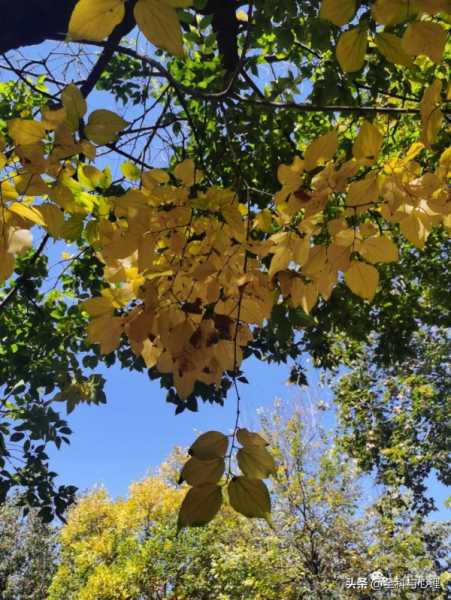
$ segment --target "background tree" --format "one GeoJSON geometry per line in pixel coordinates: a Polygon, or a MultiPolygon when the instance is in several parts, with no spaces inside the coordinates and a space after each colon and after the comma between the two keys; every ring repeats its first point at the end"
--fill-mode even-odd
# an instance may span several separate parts
{"type": "MultiPolygon", "coordinates": [[[[271,488],[274,505],[272,528],[258,520],[253,522],[238,515],[226,506],[206,528],[185,529],[176,535],[177,512],[183,490],[174,488],[185,455],[179,448],[158,474],[131,486],[129,499],[110,500],[105,489],[97,489],[81,499],[69,512],[68,523],[60,530],[61,560],[51,586],[49,600],[68,600],[101,598],[105,600],[188,598],[192,599],[251,600],[315,598],[362,598],[362,592],[345,588],[346,577],[364,576],[378,569],[393,577],[428,573],[440,575],[446,568],[446,527],[438,523],[413,522],[411,514],[394,497],[382,496],[376,505],[362,505],[360,483],[353,461],[346,460],[330,442],[326,434],[298,408],[291,411],[279,403],[273,412],[262,415],[262,434],[270,436],[272,449],[278,460],[278,469],[271,488]]],[[[400,590],[399,598],[410,598],[410,592],[400,590]]],[[[372,598],[385,596],[368,591],[372,598]]]]}
{"type": "Polygon", "coordinates": [[[449,443],[450,437],[448,413],[449,383],[449,358],[450,346],[448,332],[442,329],[432,329],[418,332],[414,335],[409,351],[409,358],[398,364],[379,369],[373,355],[374,347],[368,347],[352,361],[352,370],[338,381],[335,396],[340,412],[339,418],[342,428],[341,444],[349,455],[356,458],[361,468],[368,472],[375,471],[379,482],[393,487],[405,486],[413,492],[413,499],[420,512],[427,513],[434,509],[434,501],[427,495],[426,479],[433,474],[445,485],[450,485],[449,458],[449,443]]]}
{"type": "Polygon", "coordinates": [[[51,527],[44,523],[35,510],[31,510],[24,519],[21,508],[17,506],[12,498],[0,507],[0,599],[5,600],[42,600],[46,598],[50,583],[56,568],[56,561],[58,553],[56,531],[51,527]]]}

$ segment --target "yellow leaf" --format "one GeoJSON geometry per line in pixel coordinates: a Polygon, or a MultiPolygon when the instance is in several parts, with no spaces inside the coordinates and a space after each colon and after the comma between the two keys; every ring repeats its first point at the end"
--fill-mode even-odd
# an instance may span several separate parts
{"type": "Polygon", "coordinates": [[[349,186],[346,201],[346,206],[354,207],[357,206],[370,205],[378,200],[380,189],[379,179],[377,175],[371,173],[363,179],[355,182],[352,182],[349,186]]]}
{"type": "Polygon", "coordinates": [[[237,10],[236,16],[237,20],[241,22],[248,22],[248,15],[245,11],[241,10],[239,10],[238,12],[237,10]]]}
{"type": "Polygon", "coordinates": [[[0,283],[5,281],[13,274],[15,265],[15,260],[14,256],[10,253],[6,252],[7,253],[0,253],[0,283]]]}
{"type": "Polygon", "coordinates": [[[182,503],[179,514],[177,528],[179,530],[187,526],[195,527],[204,525],[211,521],[218,512],[222,504],[222,494],[221,487],[218,485],[207,483],[202,485],[196,486],[189,490],[182,503]]]}
{"type": "Polygon", "coordinates": [[[301,182],[301,175],[304,169],[304,161],[300,157],[296,156],[294,159],[292,164],[283,164],[279,165],[277,173],[277,177],[279,182],[283,185],[293,186],[295,189],[299,187],[301,182]]]}
{"type": "Polygon", "coordinates": [[[355,0],[323,0],[321,4],[320,13],[320,18],[327,20],[340,27],[350,21],[354,15],[356,8],[356,4],[355,0]]]}
{"type": "Polygon", "coordinates": [[[180,475],[179,484],[185,481],[190,485],[195,486],[210,483],[214,484],[218,482],[224,473],[225,467],[225,462],[223,458],[216,458],[208,460],[200,460],[192,456],[183,467],[180,475]]]}
{"type": "Polygon", "coordinates": [[[189,449],[188,453],[200,460],[207,460],[215,458],[223,458],[226,453],[228,445],[228,438],[220,432],[216,431],[209,431],[199,436],[189,449]]]}
{"type": "Polygon", "coordinates": [[[304,283],[300,278],[296,277],[292,280],[290,291],[290,293],[294,307],[302,306],[301,307],[306,313],[310,313],[311,310],[315,305],[318,299],[318,288],[316,283],[304,283]]]}
{"type": "Polygon", "coordinates": [[[15,202],[7,208],[13,213],[38,225],[45,226],[45,222],[40,212],[36,208],[17,202],[15,202]]]}
{"type": "Polygon", "coordinates": [[[423,223],[415,214],[409,215],[400,222],[400,230],[406,239],[418,248],[423,249],[424,247],[430,232],[423,223]]]}
{"type": "Polygon", "coordinates": [[[71,131],[77,131],[81,119],[87,111],[87,102],[76,85],[70,83],[63,91],[61,95],[63,106],[66,112],[66,121],[71,131]]]}
{"type": "Polygon", "coordinates": [[[192,159],[187,159],[175,166],[174,173],[175,177],[179,180],[186,186],[190,187],[201,180],[201,173],[198,169],[196,172],[196,165],[192,159]]]}
{"type": "Polygon", "coordinates": [[[280,244],[272,257],[270,266],[269,271],[269,277],[271,278],[278,272],[286,269],[292,257],[291,249],[289,248],[287,244],[280,244]]]}
{"type": "Polygon", "coordinates": [[[241,476],[233,478],[229,484],[228,489],[229,500],[232,507],[238,512],[249,518],[263,518],[268,519],[271,511],[271,503],[269,493],[265,484],[259,479],[254,479],[241,476]]]}
{"type": "Polygon", "coordinates": [[[115,27],[123,20],[125,13],[124,0],[79,0],[72,13],[69,24],[68,33],[68,39],[73,40],[102,41],[105,37],[109,36],[115,27]]]}
{"type": "Polygon", "coordinates": [[[317,166],[326,162],[332,158],[336,152],[338,147],[338,136],[336,130],[332,130],[313,141],[306,149],[304,158],[305,168],[308,172],[317,166]]]}
{"type": "Polygon", "coordinates": [[[383,139],[383,137],[376,126],[365,120],[354,143],[352,151],[353,151],[353,156],[358,159],[369,159],[374,160],[377,158],[383,139]]]}
{"type": "Polygon", "coordinates": [[[370,301],[373,299],[377,289],[379,281],[379,274],[375,267],[358,261],[352,261],[349,269],[345,272],[344,276],[346,284],[351,290],[352,292],[361,297],[370,301]]]}
{"type": "Polygon", "coordinates": [[[438,65],[442,60],[444,50],[447,39],[447,33],[441,25],[428,21],[417,21],[409,24],[404,34],[402,41],[403,48],[408,55],[425,55],[438,65]]]}
{"type": "Polygon", "coordinates": [[[416,7],[418,11],[428,14],[433,15],[440,12],[451,13],[451,4],[450,0],[413,0],[416,7]]]}
{"type": "Polygon", "coordinates": [[[141,172],[139,168],[133,163],[130,161],[126,161],[128,162],[122,163],[120,167],[121,171],[126,178],[132,180],[139,180],[141,176],[141,172]]]}
{"type": "Polygon", "coordinates": [[[175,9],[173,8],[163,0],[139,0],[134,8],[134,16],[139,27],[150,42],[159,48],[165,49],[170,53],[182,58],[184,54],[182,36],[180,25],[175,9]]]}
{"type": "Polygon", "coordinates": [[[422,132],[422,142],[427,146],[429,146],[435,142],[443,120],[443,114],[440,108],[441,100],[441,92],[442,84],[439,79],[435,79],[433,83],[426,88],[420,103],[420,113],[423,127],[422,132]]]}
{"type": "Polygon", "coordinates": [[[90,316],[95,317],[103,316],[107,315],[112,316],[113,312],[113,307],[112,303],[110,299],[105,297],[94,297],[79,303],[80,308],[90,314],[90,316]]]}
{"type": "Polygon", "coordinates": [[[415,15],[417,11],[414,7],[412,0],[376,0],[372,8],[372,16],[376,22],[386,25],[393,25],[401,23],[415,15]]]}
{"type": "Polygon", "coordinates": [[[378,50],[389,62],[409,67],[413,64],[412,58],[405,52],[401,38],[391,33],[382,32],[382,33],[376,35],[375,42],[378,50]]]}
{"type": "Polygon", "coordinates": [[[32,233],[27,229],[11,229],[9,234],[8,241],[7,250],[10,254],[15,255],[20,254],[28,250],[32,247],[32,233]]]}
{"type": "Polygon", "coordinates": [[[100,344],[100,349],[102,354],[108,354],[113,351],[119,346],[120,340],[123,330],[122,319],[118,317],[113,317],[109,315],[102,315],[92,320],[88,327],[88,333],[87,337],[90,342],[100,344]]]}
{"type": "Polygon", "coordinates": [[[296,236],[292,245],[292,251],[293,259],[298,265],[303,266],[305,265],[309,257],[310,251],[310,241],[308,237],[303,238],[296,236]]]}
{"type": "Polygon", "coordinates": [[[52,204],[44,204],[39,206],[37,210],[41,213],[45,222],[47,230],[52,237],[56,239],[61,238],[63,233],[65,224],[63,211],[57,206],[52,204]]]}
{"type": "Polygon", "coordinates": [[[386,263],[395,262],[399,259],[398,249],[392,240],[384,236],[374,238],[370,238],[362,242],[358,251],[362,257],[369,262],[373,263],[382,262],[386,263]]]}
{"type": "Polygon", "coordinates": [[[265,478],[276,472],[276,466],[273,458],[266,448],[262,446],[253,445],[253,446],[248,445],[240,449],[237,453],[237,460],[240,469],[246,477],[261,479],[261,478],[265,478]]]}
{"type": "Polygon", "coordinates": [[[128,123],[112,111],[101,109],[95,111],[89,116],[88,123],[85,128],[85,133],[88,139],[99,145],[105,145],[115,140],[118,133],[126,127],[128,123]]]}
{"type": "Polygon", "coordinates": [[[141,355],[145,363],[147,368],[153,368],[157,363],[162,351],[159,347],[152,344],[149,339],[144,339],[142,348],[141,355]]]}
{"type": "Polygon", "coordinates": [[[345,72],[352,72],[360,70],[363,67],[367,48],[367,31],[359,28],[354,28],[340,35],[336,49],[336,56],[341,68],[345,72]]]}
{"type": "Polygon", "coordinates": [[[247,428],[238,428],[236,436],[238,442],[243,446],[267,446],[268,442],[262,437],[258,434],[254,432],[250,432],[247,428]]]}
{"type": "Polygon", "coordinates": [[[168,183],[170,178],[166,171],[159,169],[153,169],[150,171],[142,173],[142,182],[144,187],[150,191],[154,189],[157,185],[162,184],[168,183]]]}
{"type": "Polygon", "coordinates": [[[12,119],[7,122],[9,135],[17,145],[27,145],[37,143],[41,141],[45,135],[45,125],[40,122],[30,120],[18,119],[12,119]]]}

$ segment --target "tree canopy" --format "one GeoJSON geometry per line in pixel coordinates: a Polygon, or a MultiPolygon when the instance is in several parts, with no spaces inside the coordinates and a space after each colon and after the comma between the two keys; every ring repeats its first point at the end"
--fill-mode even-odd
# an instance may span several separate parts
{"type": "MultiPolygon", "coordinates": [[[[237,421],[229,448],[234,452],[240,428],[239,386],[246,383],[242,370],[245,358],[290,363],[292,381],[306,383],[301,357],[309,352],[316,365],[332,370],[359,359],[371,343],[373,364],[382,372],[414,355],[419,332],[449,325],[449,296],[446,292],[450,206],[448,182],[451,160],[449,145],[449,49],[446,44],[450,9],[449,0],[419,0],[243,2],[144,0],[17,1],[14,5],[1,1],[6,32],[1,41],[0,186],[0,313],[1,349],[0,498],[19,485],[27,503],[39,505],[46,519],[64,512],[75,491],[71,485],[56,489],[46,454],[46,443],[66,443],[71,430],[59,413],[58,402],[64,402],[69,413],[80,402],[104,403],[103,379],[95,370],[100,361],[146,372],[159,381],[178,412],[197,409],[199,399],[222,404],[228,392],[237,398],[237,421]],[[44,56],[22,49],[45,40],[44,56]],[[52,247],[66,247],[60,262],[52,264],[52,247]]],[[[260,479],[273,468],[256,469],[254,455],[237,479],[231,471],[231,453],[226,470],[231,489],[247,489],[263,515],[267,491],[260,479]]],[[[215,488],[211,505],[220,506],[219,491],[215,488]]]]}

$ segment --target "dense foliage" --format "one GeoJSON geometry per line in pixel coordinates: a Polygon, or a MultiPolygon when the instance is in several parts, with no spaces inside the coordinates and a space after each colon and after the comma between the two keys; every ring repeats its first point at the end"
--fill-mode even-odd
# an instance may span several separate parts
{"type": "MultiPolygon", "coordinates": [[[[415,436],[396,437],[406,423],[379,417],[383,392],[379,378],[405,379],[408,360],[430,361],[429,349],[418,355],[420,337],[449,324],[449,297],[446,293],[450,207],[448,181],[451,159],[446,123],[449,119],[447,24],[450,10],[448,0],[307,1],[234,3],[151,0],[81,0],[59,8],[44,0],[35,22],[20,0],[13,10],[26,21],[20,32],[6,34],[0,68],[15,79],[2,84],[0,108],[0,282],[0,387],[0,499],[17,486],[26,503],[40,506],[43,518],[62,514],[76,491],[70,486],[55,487],[45,444],[67,442],[71,430],[57,409],[63,401],[69,412],[80,402],[104,402],[103,379],[93,371],[100,361],[142,371],[159,380],[177,411],[197,410],[199,399],[221,403],[232,388],[238,402],[244,360],[251,355],[263,360],[290,363],[292,381],[306,383],[300,360],[306,351],[318,366],[335,370],[342,365],[368,371],[367,406],[353,406],[361,381],[346,379],[338,392],[347,443],[367,470],[377,466],[382,481],[410,486],[420,504],[423,482],[433,468],[443,471],[442,382],[432,389],[432,407],[418,416],[428,432],[424,454],[414,452],[415,436]],[[46,39],[61,41],[46,45],[43,59],[13,50],[46,39]],[[366,420],[372,411],[381,422],[370,432],[366,420]],[[65,249],[61,261],[54,262],[55,247],[65,249]],[[122,38],[140,33],[135,46],[122,38]],[[103,109],[106,91],[113,110],[103,109]]],[[[412,420],[435,378],[446,374],[443,369],[411,373],[425,386],[405,403],[412,420]]],[[[240,425],[238,418],[231,445],[233,452],[240,425]]],[[[248,473],[256,472],[254,452],[248,473]]],[[[235,486],[230,460],[227,476],[235,486]]],[[[239,483],[250,486],[246,473],[239,483]]]]}

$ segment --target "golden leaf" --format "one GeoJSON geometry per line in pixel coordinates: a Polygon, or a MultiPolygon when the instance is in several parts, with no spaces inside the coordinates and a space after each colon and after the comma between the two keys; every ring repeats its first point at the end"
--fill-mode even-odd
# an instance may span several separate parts
{"type": "Polygon", "coordinates": [[[255,478],[265,478],[276,472],[276,466],[273,458],[265,447],[256,445],[248,445],[237,452],[237,460],[240,469],[246,477],[255,478]]]}
{"type": "Polygon", "coordinates": [[[271,503],[269,493],[265,484],[259,479],[254,479],[243,476],[237,476],[232,479],[228,486],[228,495],[231,506],[238,512],[249,518],[263,518],[268,519],[271,511],[271,503]]]}
{"type": "Polygon", "coordinates": [[[195,457],[191,457],[183,467],[180,475],[179,484],[185,481],[190,485],[195,486],[207,483],[215,484],[219,481],[224,473],[225,467],[225,462],[223,458],[216,458],[208,460],[201,460],[195,457]]]}
{"type": "Polygon", "coordinates": [[[61,208],[53,204],[46,203],[39,206],[37,209],[42,215],[49,233],[53,238],[58,239],[62,237],[64,229],[65,224],[63,210],[62,212],[61,208]]]}
{"type": "Polygon", "coordinates": [[[261,446],[267,446],[268,442],[262,437],[258,433],[252,432],[245,428],[239,428],[236,433],[237,441],[243,446],[254,446],[252,445],[261,446]]]}
{"type": "Polygon", "coordinates": [[[352,72],[360,70],[363,67],[368,43],[366,30],[359,28],[354,28],[340,35],[336,49],[336,56],[341,68],[345,72],[352,72]]]}
{"type": "Polygon", "coordinates": [[[204,525],[211,521],[219,511],[222,504],[222,495],[221,486],[209,483],[204,484],[191,488],[186,495],[182,503],[179,514],[177,528],[179,530],[187,526],[195,527],[204,525]]]}
{"type": "Polygon", "coordinates": [[[70,19],[68,31],[68,40],[74,40],[101,41],[110,34],[113,30],[124,18],[125,12],[124,0],[79,0],[75,6],[70,19]]]}
{"type": "Polygon", "coordinates": [[[15,202],[7,208],[13,213],[38,225],[45,226],[45,222],[41,213],[35,208],[18,202],[15,202]]]}
{"type": "Polygon", "coordinates": [[[34,144],[41,141],[45,135],[46,129],[43,123],[35,121],[22,119],[12,119],[7,122],[9,135],[17,145],[25,145],[34,144]]]}
{"type": "Polygon", "coordinates": [[[111,110],[100,109],[93,112],[89,117],[88,122],[85,128],[85,133],[88,139],[99,145],[104,145],[114,141],[116,138],[118,133],[126,127],[128,123],[111,110]]]}
{"type": "Polygon", "coordinates": [[[408,67],[412,66],[413,62],[412,58],[408,55],[404,49],[401,38],[391,33],[382,32],[382,33],[376,35],[375,40],[376,46],[380,53],[390,62],[394,64],[399,64],[408,67]]]}
{"type": "Polygon", "coordinates": [[[92,343],[96,343],[100,344],[100,349],[102,354],[108,354],[118,347],[123,330],[122,323],[122,319],[118,317],[113,317],[109,315],[102,315],[92,320],[88,326],[88,340],[92,343]]]}
{"type": "Polygon", "coordinates": [[[174,173],[175,177],[182,182],[185,186],[190,187],[202,179],[201,172],[198,170],[196,170],[196,165],[192,159],[187,159],[175,166],[174,173]]]}
{"type": "Polygon", "coordinates": [[[376,292],[379,282],[379,273],[373,266],[357,261],[352,261],[349,269],[345,272],[344,276],[346,284],[351,290],[355,294],[371,302],[376,292]]]}
{"type": "Polygon", "coordinates": [[[163,0],[138,0],[134,8],[134,15],[138,26],[150,42],[159,48],[164,49],[178,57],[183,57],[184,55],[182,36],[180,25],[176,12],[168,3],[163,0]]]}
{"type": "Polygon", "coordinates": [[[447,33],[441,25],[428,21],[417,21],[409,24],[404,34],[402,41],[403,48],[408,55],[425,55],[438,65],[442,60],[444,50],[447,39],[447,33]]]}
{"type": "Polygon", "coordinates": [[[190,448],[188,452],[190,455],[195,457],[200,460],[207,460],[217,458],[222,458],[225,456],[228,446],[228,438],[223,433],[216,431],[210,431],[200,435],[190,448]]]}
{"type": "Polygon", "coordinates": [[[346,201],[346,206],[354,207],[356,206],[369,205],[378,201],[380,190],[380,182],[377,174],[369,173],[364,179],[354,182],[349,185],[346,201]]]}
{"type": "Polygon", "coordinates": [[[374,263],[381,262],[385,263],[396,262],[399,258],[398,248],[394,242],[385,236],[382,236],[374,238],[370,238],[362,242],[358,251],[362,257],[369,262],[374,263]]]}
{"type": "Polygon", "coordinates": [[[414,213],[404,218],[400,223],[400,229],[405,238],[418,248],[423,249],[424,247],[430,232],[426,227],[422,220],[417,217],[414,213]]]}
{"type": "Polygon", "coordinates": [[[332,158],[336,152],[338,147],[338,137],[337,132],[335,129],[321,136],[312,142],[307,148],[305,152],[304,159],[305,168],[308,172],[317,166],[326,162],[332,158]]]}
{"type": "Polygon", "coordinates": [[[320,18],[327,20],[340,27],[344,25],[350,21],[354,15],[356,8],[356,4],[355,0],[323,0],[321,4],[320,13],[320,18]]]}
{"type": "Polygon", "coordinates": [[[365,159],[376,160],[383,140],[383,137],[377,127],[373,124],[365,120],[361,127],[358,135],[353,145],[353,156],[358,159],[365,159]]]}
{"type": "Polygon", "coordinates": [[[412,0],[376,0],[372,8],[372,15],[375,21],[384,25],[393,25],[401,23],[415,15],[417,11],[412,0]]]}
{"type": "Polygon", "coordinates": [[[78,87],[73,84],[69,84],[63,91],[61,95],[62,102],[66,113],[66,121],[72,131],[77,131],[81,119],[87,111],[87,104],[85,99],[78,88],[78,87]]]}
{"type": "Polygon", "coordinates": [[[420,113],[423,127],[422,134],[422,142],[427,146],[429,146],[435,142],[443,120],[443,114],[440,108],[442,83],[439,79],[435,79],[433,83],[426,88],[420,103],[420,113]]]}

